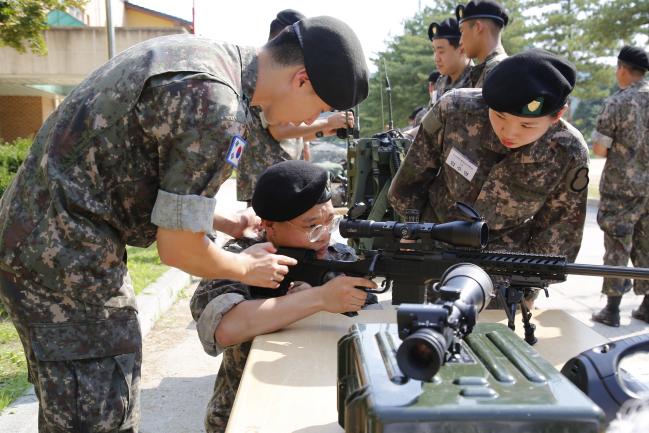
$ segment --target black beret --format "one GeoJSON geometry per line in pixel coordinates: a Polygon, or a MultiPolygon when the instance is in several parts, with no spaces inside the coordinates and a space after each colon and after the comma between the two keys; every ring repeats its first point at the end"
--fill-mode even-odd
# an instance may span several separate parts
{"type": "Polygon", "coordinates": [[[367,97],[369,88],[368,79],[368,71],[363,51],[359,39],[349,26],[336,18],[325,16],[304,19],[292,25],[303,51],[305,66],[309,78],[316,93],[323,101],[334,109],[346,110],[357,105],[367,97]]]}
{"type": "Polygon", "coordinates": [[[576,78],[576,68],[569,62],[563,58],[541,49],[531,49],[504,59],[488,74],[483,85],[482,94],[485,101],[491,109],[523,117],[538,117],[553,114],[564,106],[570,93],[574,87],[576,78]]]}
{"type": "Polygon", "coordinates": [[[279,12],[276,17],[275,21],[281,24],[285,27],[291,25],[296,22],[306,18],[303,14],[295,10],[291,9],[286,9],[279,12]]]}
{"type": "Polygon", "coordinates": [[[481,18],[492,19],[502,26],[506,26],[508,24],[509,18],[503,6],[492,0],[473,0],[464,5],[461,4],[456,7],[456,17],[459,23],[468,20],[481,18]]]}
{"type": "Polygon", "coordinates": [[[645,70],[649,70],[649,57],[646,51],[638,47],[628,46],[624,46],[621,50],[618,56],[618,59],[632,66],[645,70]]]}
{"type": "Polygon", "coordinates": [[[280,222],[290,220],[301,215],[317,204],[327,202],[331,197],[328,181],[329,177],[326,170],[314,164],[299,160],[288,160],[274,165],[265,170],[258,178],[252,198],[252,206],[257,215],[264,220],[280,222]]]}
{"type": "Polygon", "coordinates": [[[441,75],[442,74],[438,71],[434,71],[429,75],[428,80],[429,82],[434,83],[436,82],[441,75]]]}
{"type": "Polygon", "coordinates": [[[461,35],[459,30],[459,26],[457,20],[453,18],[449,18],[439,23],[433,22],[429,25],[428,32],[428,36],[431,41],[435,39],[460,39],[461,35]]]}
{"type": "Polygon", "coordinates": [[[424,106],[420,106],[416,108],[415,108],[411,114],[409,115],[408,119],[412,119],[414,120],[419,112],[425,108],[424,106]]]}

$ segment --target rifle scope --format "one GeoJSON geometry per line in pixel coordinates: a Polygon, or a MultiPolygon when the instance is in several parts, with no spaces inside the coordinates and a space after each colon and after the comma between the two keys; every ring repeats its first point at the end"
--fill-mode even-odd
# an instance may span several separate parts
{"type": "Polygon", "coordinates": [[[396,239],[430,239],[444,242],[456,246],[485,249],[489,233],[487,224],[482,221],[471,222],[465,221],[455,221],[441,224],[429,223],[400,223],[391,221],[383,222],[368,220],[361,220],[345,219],[340,222],[339,229],[341,236],[348,238],[392,237],[396,239]]]}
{"type": "Polygon", "coordinates": [[[471,332],[479,314],[490,302],[494,288],[491,279],[483,269],[474,264],[462,263],[451,267],[444,273],[438,287],[441,298],[433,304],[402,304],[397,310],[397,323],[399,335],[402,340],[396,355],[398,366],[405,375],[416,380],[431,381],[447,359],[447,352],[456,350],[454,343],[456,337],[462,338],[471,332]]]}

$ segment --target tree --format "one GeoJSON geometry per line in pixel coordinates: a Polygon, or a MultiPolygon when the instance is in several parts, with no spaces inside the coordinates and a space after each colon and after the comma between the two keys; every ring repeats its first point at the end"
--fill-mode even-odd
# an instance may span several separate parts
{"type": "Polygon", "coordinates": [[[71,7],[82,8],[88,0],[6,0],[0,2],[0,46],[9,46],[22,53],[26,52],[28,48],[36,54],[46,54],[47,50],[42,32],[47,28],[47,14],[53,10],[64,10],[71,7]]]}
{"type": "Polygon", "coordinates": [[[602,0],[591,6],[591,12],[584,23],[586,36],[585,40],[588,44],[589,50],[598,55],[609,55],[616,54],[622,43],[635,43],[638,37],[643,36],[649,39],[649,3],[645,0],[640,1],[620,0],[602,0]]]}
{"type": "MultiPolygon", "coordinates": [[[[370,94],[360,107],[361,125],[365,136],[384,130],[388,122],[387,96],[385,92],[385,70],[387,69],[392,89],[392,99],[395,128],[406,126],[408,115],[418,106],[427,104],[429,97],[427,90],[427,78],[435,68],[432,49],[427,33],[429,24],[434,21],[440,22],[448,17],[454,17],[457,1],[444,0],[435,2],[433,6],[427,7],[404,22],[404,34],[388,41],[387,48],[372,60],[378,71],[370,79],[370,94]]],[[[527,46],[525,22],[522,18],[518,0],[505,0],[501,3],[506,7],[511,18],[511,23],[503,34],[503,44],[508,52],[519,52],[527,46]]]]}

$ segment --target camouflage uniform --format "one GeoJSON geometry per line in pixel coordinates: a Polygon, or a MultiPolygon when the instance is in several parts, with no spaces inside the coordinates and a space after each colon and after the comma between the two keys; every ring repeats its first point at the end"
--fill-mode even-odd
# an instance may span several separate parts
{"type": "Polygon", "coordinates": [[[248,137],[248,149],[243,155],[240,161],[237,171],[237,200],[242,201],[251,201],[257,178],[265,169],[279,162],[291,159],[291,156],[282,148],[280,144],[270,133],[260,118],[260,109],[254,106],[251,110],[253,122],[253,126],[248,137]]]}
{"type": "Polygon", "coordinates": [[[249,121],[248,104],[255,86],[257,71],[256,51],[187,35],[178,35],[150,40],[126,50],[98,69],[79,85],[47,120],[35,138],[29,155],[0,202],[0,299],[5,304],[18,331],[28,360],[29,376],[39,399],[39,432],[137,432],[139,421],[139,393],[141,342],[136,302],[126,265],[125,244],[146,247],[155,241],[157,226],[197,232],[211,232],[215,202],[214,196],[231,171],[225,158],[234,134],[243,136],[249,121]]]}
{"type": "Polygon", "coordinates": [[[468,64],[456,81],[452,81],[451,76],[442,75],[437,79],[435,87],[436,90],[437,100],[444,94],[453,89],[462,88],[472,87],[470,84],[469,79],[472,68],[472,64],[468,64]]]}
{"type": "MultiPolygon", "coordinates": [[[[635,266],[649,268],[649,80],[640,80],[629,87],[618,92],[609,98],[597,120],[597,125],[593,135],[593,141],[601,143],[610,147],[600,183],[600,203],[597,218],[598,224],[604,232],[605,249],[604,264],[626,266],[630,258],[635,266]]],[[[631,281],[627,279],[605,278],[601,292],[609,296],[620,296],[631,289],[631,281]]],[[[638,280],[633,283],[634,291],[637,295],[649,295],[649,282],[638,280]]]]}
{"type": "Polygon", "coordinates": [[[502,46],[499,46],[490,54],[486,58],[482,63],[472,66],[469,74],[468,85],[465,87],[478,88],[482,88],[486,77],[490,72],[499,62],[508,57],[502,46]]]}
{"type": "MultiPolygon", "coordinates": [[[[192,315],[196,321],[199,338],[205,351],[210,355],[216,356],[223,351],[223,359],[215,383],[213,395],[208,404],[205,422],[205,428],[208,433],[224,432],[226,428],[232,407],[251,346],[251,341],[227,347],[220,347],[214,338],[214,333],[223,316],[236,305],[247,300],[268,298],[267,292],[274,289],[261,289],[253,288],[242,283],[228,280],[203,280],[200,284],[192,297],[190,304],[192,315]]],[[[343,244],[333,244],[329,248],[326,259],[351,261],[357,259],[353,249],[343,244]]],[[[240,239],[226,244],[225,249],[237,253],[262,240],[240,239]]],[[[282,286],[275,291],[278,295],[282,294],[282,286]]]]}
{"type": "Polygon", "coordinates": [[[435,85],[436,93],[436,100],[429,102],[428,106],[417,114],[415,121],[415,125],[420,125],[426,113],[431,109],[433,104],[444,94],[453,89],[472,87],[470,85],[469,78],[472,67],[470,63],[458,78],[456,81],[452,82],[450,76],[441,75],[437,80],[435,85]]]}
{"type": "Polygon", "coordinates": [[[554,125],[536,142],[518,149],[509,149],[502,145],[493,131],[488,118],[488,109],[479,89],[461,89],[451,91],[438,101],[424,119],[418,134],[393,181],[389,195],[390,201],[397,212],[404,216],[406,209],[420,209],[422,221],[441,223],[465,218],[453,205],[459,201],[470,204],[484,217],[490,228],[489,249],[523,251],[544,254],[562,254],[574,261],[580,246],[586,211],[588,156],[586,145],[580,133],[563,119],[554,125]],[[450,166],[452,151],[477,165],[475,173],[470,180],[450,166]]]}

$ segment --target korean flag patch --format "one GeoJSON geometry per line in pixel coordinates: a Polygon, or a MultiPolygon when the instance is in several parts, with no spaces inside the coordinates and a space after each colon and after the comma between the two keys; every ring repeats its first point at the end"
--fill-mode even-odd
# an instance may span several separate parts
{"type": "Polygon", "coordinates": [[[233,166],[235,168],[237,168],[241,157],[245,148],[248,144],[241,136],[235,135],[232,139],[226,158],[226,162],[233,166]]]}

